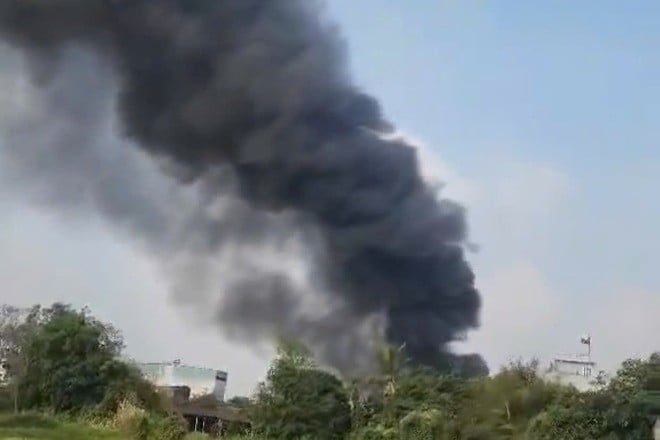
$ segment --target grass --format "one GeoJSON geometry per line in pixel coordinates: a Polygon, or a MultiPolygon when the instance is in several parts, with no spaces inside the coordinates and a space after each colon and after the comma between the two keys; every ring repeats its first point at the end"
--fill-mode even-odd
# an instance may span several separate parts
{"type": "MultiPolygon", "coordinates": [[[[91,426],[87,424],[67,422],[53,417],[37,414],[23,414],[19,415],[0,415],[0,440],[129,440],[113,429],[91,426]]],[[[209,439],[203,434],[190,434],[185,440],[198,440],[209,439]]]]}
{"type": "Polygon", "coordinates": [[[26,440],[30,439],[41,440],[127,440],[117,433],[109,430],[61,421],[51,417],[34,414],[20,414],[22,415],[0,416],[0,440],[26,440]]]}

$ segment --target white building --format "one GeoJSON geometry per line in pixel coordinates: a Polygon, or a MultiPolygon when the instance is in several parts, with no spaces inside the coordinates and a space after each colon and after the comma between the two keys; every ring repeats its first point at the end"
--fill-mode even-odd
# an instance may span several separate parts
{"type": "Polygon", "coordinates": [[[550,367],[546,373],[546,378],[550,380],[554,380],[566,385],[572,385],[580,391],[584,392],[592,389],[596,386],[595,381],[597,379],[599,372],[596,367],[596,363],[592,360],[591,353],[591,336],[586,335],[580,339],[580,343],[587,346],[587,352],[582,354],[574,355],[564,355],[555,357],[552,361],[550,367]]]}
{"type": "Polygon", "coordinates": [[[0,385],[2,385],[6,384],[8,380],[8,376],[7,363],[5,359],[0,359],[0,385]]]}
{"type": "Polygon", "coordinates": [[[598,372],[596,368],[596,363],[591,360],[589,356],[578,355],[574,356],[558,356],[554,358],[545,376],[550,380],[554,380],[567,385],[572,385],[580,391],[587,391],[594,388],[594,382],[597,376],[598,372]]]}
{"type": "Polygon", "coordinates": [[[196,397],[213,394],[220,401],[224,401],[228,372],[212,369],[189,366],[181,364],[179,360],[174,362],[156,363],[137,363],[137,367],[141,370],[146,379],[159,387],[174,387],[187,386],[190,390],[191,397],[196,397]]]}

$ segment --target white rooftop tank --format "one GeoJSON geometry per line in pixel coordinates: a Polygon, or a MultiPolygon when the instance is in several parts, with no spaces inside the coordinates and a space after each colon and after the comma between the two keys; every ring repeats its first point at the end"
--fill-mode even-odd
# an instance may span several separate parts
{"type": "Polygon", "coordinates": [[[228,373],[224,371],[207,368],[196,367],[183,364],[178,360],[172,362],[156,363],[138,363],[137,365],[147,380],[158,386],[164,387],[183,386],[189,387],[191,391],[191,397],[197,397],[212,394],[220,401],[224,401],[227,381],[228,373]]]}

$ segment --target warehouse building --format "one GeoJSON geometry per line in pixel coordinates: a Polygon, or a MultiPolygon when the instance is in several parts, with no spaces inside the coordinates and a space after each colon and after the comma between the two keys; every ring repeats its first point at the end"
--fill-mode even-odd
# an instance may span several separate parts
{"type": "Polygon", "coordinates": [[[228,375],[226,371],[192,366],[182,364],[180,360],[176,360],[172,362],[150,363],[137,363],[138,368],[142,371],[143,375],[151,382],[158,387],[165,387],[169,388],[187,386],[190,390],[190,398],[194,398],[202,396],[212,395],[220,402],[224,401],[228,375]]]}

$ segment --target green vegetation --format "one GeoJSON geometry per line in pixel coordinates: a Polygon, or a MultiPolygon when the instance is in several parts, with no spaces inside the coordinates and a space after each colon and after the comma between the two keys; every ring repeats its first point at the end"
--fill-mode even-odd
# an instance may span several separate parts
{"type": "MultiPolygon", "coordinates": [[[[610,382],[599,380],[594,390],[586,392],[545,380],[540,374],[537,363],[515,363],[492,376],[465,377],[407,365],[401,350],[386,346],[379,351],[380,374],[345,380],[319,367],[305,348],[293,343],[282,343],[266,378],[252,398],[238,397],[230,401],[252,422],[248,433],[241,423],[226,426],[226,434],[235,437],[286,440],[302,439],[341,440],[652,440],[651,427],[660,413],[660,353],[646,359],[627,359],[610,382]]],[[[8,372],[6,384],[0,390],[0,413],[11,414],[0,418],[0,439],[63,439],[182,440],[186,437],[185,424],[176,414],[171,403],[140,377],[136,369],[118,360],[123,344],[120,333],[110,325],[100,322],[86,310],[79,311],[57,304],[49,308],[35,307],[26,311],[6,306],[0,310],[0,356],[5,359],[8,372]]],[[[197,433],[188,438],[204,438],[197,433]]]]}
{"type": "Polygon", "coordinates": [[[109,429],[99,428],[86,424],[67,422],[53,417],[49,417],[35,414],[24,414],[0,417],[0,439],[5,440],[29,439],[48,440],[124,440],[126,439],[115,431],[109,429]]]}
{"type": "Polygon", "coordinates": [[[131,438],[137,440],[181,440],[185,435],[184,423],[173,415],[168,403],[151,384],[142,378],[138,370],[118,359],[123,347],[122,335],[110,325],[100,322],[86,310],[74,310],[66,305],[56,304],[49,308],[35,307],[25,310],[7,306],[0,309],[0,356],[4,361],[7,373],[6,384],[0,394],[0,402],[5,412],[12,411],[16,416],[4,419],[5,438],[81,438],[131,438]],[[23,415],[26,411],[31,413],[52,414],[51,418],[23,415]],[[89,426],[106,426],[105,430],[89,426]],[[95,423],[80,423],[84,420],[95,423]]]}

